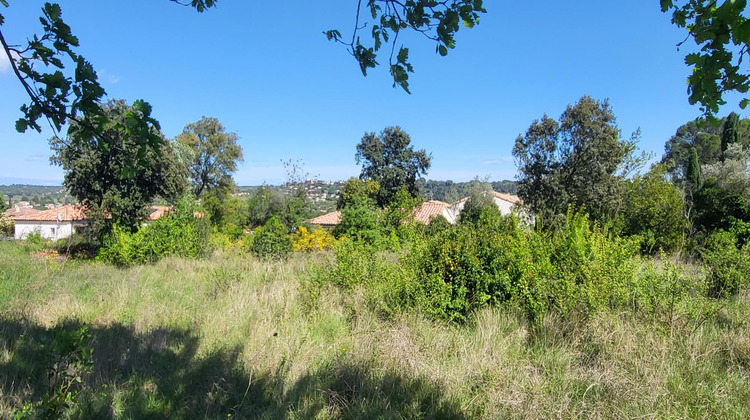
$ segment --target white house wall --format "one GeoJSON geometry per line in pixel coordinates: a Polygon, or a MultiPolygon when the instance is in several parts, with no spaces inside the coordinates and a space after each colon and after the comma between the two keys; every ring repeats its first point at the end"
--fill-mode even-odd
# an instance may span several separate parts
{"type": "Polygon", "coordinates": [[[50,240],[56,240],[66,238],[72,235],[74,231],[72,222],[58,222],[52,221],[48,222],[38,221],[22,221],[16,220],[15,223],[14,238],[18,240],[25,239],[31,233],[38,232],[42,238],[50,240]]]}

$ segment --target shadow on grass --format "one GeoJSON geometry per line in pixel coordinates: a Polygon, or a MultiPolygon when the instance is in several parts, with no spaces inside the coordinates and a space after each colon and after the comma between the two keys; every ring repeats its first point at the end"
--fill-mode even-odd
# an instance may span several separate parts
{"type": "MultiPolygon", "coordinates": [[[[85,375],[76,406],[70,412],[71,418],[147,418],[151,419],[200,418],[310,418],[319,417],[342,418],[464,418],[458,402],[446,396],[437,385],[425,379],[411,377],[376,366],[373,362],[342,359],[331,360],[322,367],[308,372],[292,383],[286,380],[283,363],[273,371],[251,371],[243,366],[240,348],[231,348],[198,356],[199,336],[189,329],[160,329],[144,334],[135,332],[132,327],[115,324],[104,326],[89,326],[93,349],[93,371],[85,375]]],[[[51,363],[44,344],[53,339],[57,329],[74,331],[83,325],[75,321],[66,321],[51,329],[19,319],[0,317],[0,418],[10,417],[26,403],[37,403],[51,392],[48,376],[51,363]]]]}

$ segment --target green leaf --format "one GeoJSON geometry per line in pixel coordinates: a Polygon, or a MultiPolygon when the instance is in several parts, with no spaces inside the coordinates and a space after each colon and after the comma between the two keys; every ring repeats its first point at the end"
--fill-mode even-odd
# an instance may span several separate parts
{"type": "Polygon", "coordinates": [[[448,52],[448,50],[444,45],[440,44],[438,47],[438,51],[441,56],[446,56],[448,52]]]}
{"type": "Polygon", "coordinates": [[[744,98],[739,104],[739,105],[741,109],[745,109],[746,108],[749,103],[750,105],[750,99],[744,98]]]}
{"type": "Polygon", "coordinates": [[[28,126],[28,122],[24,119],[20,119],[16,121],[15,125],[17,132],[22,133],[23,133],[27,130],[28,126]]]}

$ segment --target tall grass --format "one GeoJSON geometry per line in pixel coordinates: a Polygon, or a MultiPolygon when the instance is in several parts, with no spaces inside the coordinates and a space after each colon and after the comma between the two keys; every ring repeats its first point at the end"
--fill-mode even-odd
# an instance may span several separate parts
{"type": "Polygon", "coordinates": [[[48,389],[43,343],[58,329],[88,325],[93,338],[94,364],[70,418],[368,418],[750,418],[750,295],[746,292],[719,302],[714,316],[699,318],[678,310],[667,324],[663,318],[636,316],[626,311],[602,310],[585,319],[549,315],[538,327],[529,325],[526,315],[511,305],[480,309],[462,326],[434,320],[416,311],[395,312],[384,318],[362,287],[322,285],[313,302],[307,287],[313,263],[331,256],[296,254],[287,262],[263,261],[247,256],[219,253],[202,260],[168,258],[154,264],[122,269],[99,263],[51,260],[32,256],[18,244],[0,243],[0,418],[12,417],[25,403],[39,400],[48,389]]]}

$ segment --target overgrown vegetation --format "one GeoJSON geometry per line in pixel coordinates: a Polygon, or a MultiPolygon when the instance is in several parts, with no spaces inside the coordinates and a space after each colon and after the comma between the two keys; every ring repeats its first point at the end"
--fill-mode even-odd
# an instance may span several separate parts
{"type": "MultiPolygon", "coordinates": [[[[211,259],[166,258],[154,264],[120,269],[105,264],[32,257],[19,243],[0,243],[0,416],[5,417],[41,409],[62,382],[49,381],[53,366],[44,362],[52,354],[86,362],[73,353],[51,350],[61,330],[75,338],[85,325],[90,335],[92,369],[74,369],[81,378],[74,404],[64,410],[68,418],[293,418],[342,418],[395,417],[476,418],[529,417],[600,418],[614,416],[700,417],[706,414],[729,418],[748,417],[750,349],[750,296],[745,288],[732,297],[701,302],[691,284],[704,275],[699,267],[672,264],[667,260],[633,260],[631,268],[655,301],[644,295],[611,311],[608,301],[592,312],[573,307],[567,316],[553,306],[541,320],[532,322],[513,301],[475,309],[460,327],[407,307],[392,311],[397,301],[379,301],[374,297],[399,298],[389,287],[406,278],[408,255],[423,255],[424,250],[400,254],[373,250],[348,239],[335,246],[335,262],[320,254],[297,253],[283,263],[230,252],[211,259]],[[338,273],[322,284],[310,266],[329,266],[338,273]]],[[[581,249],[617,248],[617,244],[602,245],[607,235],[584,225],[585,216],[572,216],[570,230],[537,240],[568,250],[569,267],[591,255],[581,249]]],[[[495,220],[497,232],[510,236],[517,228],[507,218],[495,220]]],[[[459,226],[453,234],[469,234],[469,226],[459,226]]],[[[402,287],[402,302],[408,302],[409,287],[402,287]]],[[[454,260],[471,268],[470,257],[454,260]]],[[[530,238],[538,233],[521,231],[530,238]]]]}

